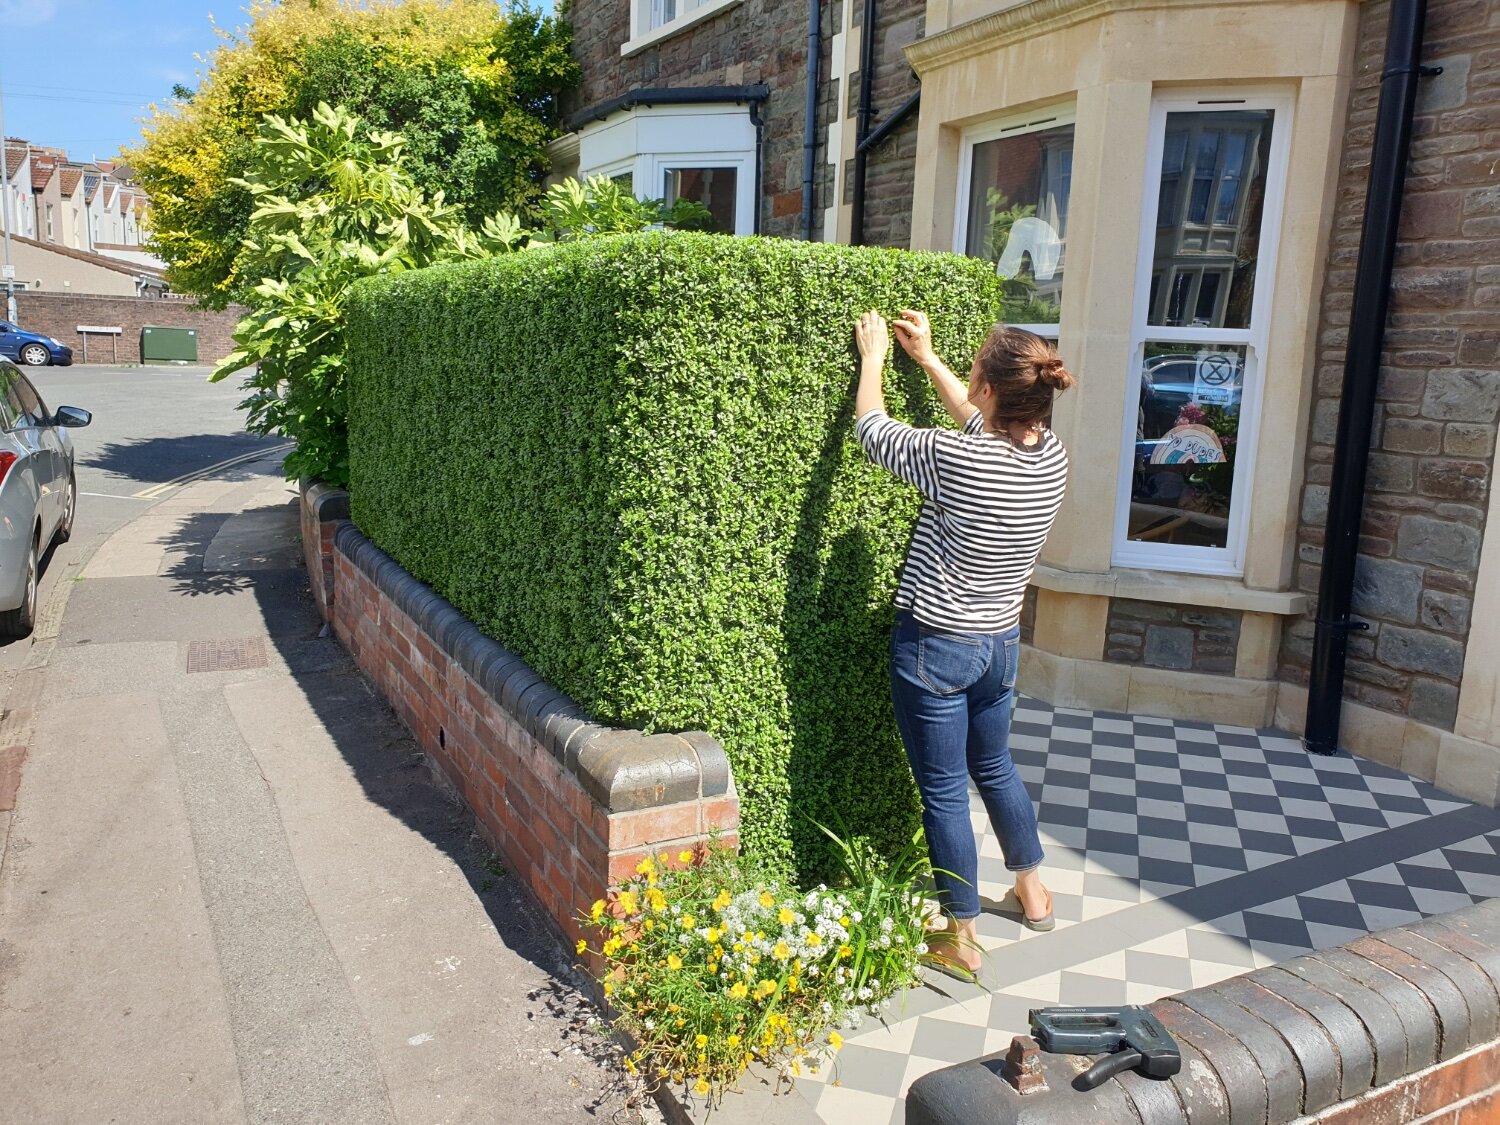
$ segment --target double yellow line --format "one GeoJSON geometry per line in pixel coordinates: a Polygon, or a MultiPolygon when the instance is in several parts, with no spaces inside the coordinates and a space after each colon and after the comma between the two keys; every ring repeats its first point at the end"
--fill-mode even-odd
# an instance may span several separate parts
{"type": "Polygon", "coordinates": [[[152,486],[132,494],[134,498],[149,500],[157,499],[174,489],[193,483],[244,463],[264,458],[293,448],[295,443],[286,443],[281,445],[254,450],[222,461],[198,470],[152,486]]]}

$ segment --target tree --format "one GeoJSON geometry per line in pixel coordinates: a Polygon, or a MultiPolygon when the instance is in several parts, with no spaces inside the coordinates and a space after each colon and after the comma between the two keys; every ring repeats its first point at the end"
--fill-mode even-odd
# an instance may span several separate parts
{"type": "Polygon", "coordinates": [[[400,131],[407,139],[403,158],[414,183],[431,196],[440,191],[472,227],[499,209],[533,215],[546,165],[545,146],[560,131],[557,95],[577,81],[577,68],[569,56],[570,27],[520,1],[504,10],[491,0],[252,0],[246,28],[221,34],[222,40],[194,91],[185,90],[144,124],[142,146],[126,155],[153,199],[151,245],[167,261],[173,285],[218,306],[248,296],[260,279],[240,258],[255,201],[243,182],[254,159],[254,139],[265,115],[306,119],[320,103],[343,106],[379,130],[400,131]]]}

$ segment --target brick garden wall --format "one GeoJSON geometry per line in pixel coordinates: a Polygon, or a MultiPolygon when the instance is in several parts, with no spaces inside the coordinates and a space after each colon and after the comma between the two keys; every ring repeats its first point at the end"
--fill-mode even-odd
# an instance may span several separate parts
{"type": "MultiPolygon", "coordinates": [[[[247,310],[234,305],[221,313],[200,307],[196,302],[183,300],[18,292],[17,297],[18,320],[25,329],[46,334],[75,349],[75,363],[83,363],[82,339],[77,331],[78,325],[117,326],[124,329],[117,342],[118,363],[140,364],[140,330],[147,326],[195,328],[198,332],[199,362],[205,365],[216,364],[234,350],[233,330],[247,310]]],[[[89,336],[89,363],[111,363],[115,354],[109,336],[89,336]]]]}
{"type": "MultiPolygon", "coordinates": [[[[1500,80],[1500,0],[1431,0],[1422,62],[1445,68],[1442,77],[1423,79],[1417,110],[1379,395],[1353,610],[1372,630],[1350,636],[1347,695],[1362,703],[1450,731],[1453,727],[1492,473],[1500,392],[1500,80]]],[[[1357,61],[1319,329],[1319,364],[1298,535],[1297,587],[1312,594],[1317,589],[1344,355],[1388,13],[1384,0],[1362,4],[1357,61]]],[[[1305,685],[1310,662],[1313,612],[1285,629],[1280,678],[1305,685]]]]}
{"type": "Polygon", "coordinates": [[[572,703],[367,540],[347,518],[347,495],[314,484],[304,488],[302,510],[304,550],[315,594],[336,636],[413,733],[439,778],[473,811],[481,834],[525,884],[571,942],[584,935],[575,920],[612,886],[629,877],[645,854],[664,849],[673,855],[721,830],[724,844],[736,845],[739,807],[722,747],[702,733],[649,735],[594,724],[572,703]]]}

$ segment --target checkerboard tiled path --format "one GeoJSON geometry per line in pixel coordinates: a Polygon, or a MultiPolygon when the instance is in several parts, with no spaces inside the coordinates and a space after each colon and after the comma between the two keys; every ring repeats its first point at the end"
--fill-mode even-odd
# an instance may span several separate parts
{"type": "Polygon", "coordinates": [[[1013,724],[1013,755],[1037,804],[1057,929],[1040,935],[1023,928],[998,846],[976,795],[970,805],[981,843],[979,935],[987,954],[984,990],[936,976],[893,1008],[885,1025],[871,1020],[847,1040],[836,1066],[799,1083],[826,1125],[902,1125],[906,1088],[924,1073],[1003,1047],[1026,1026],[1027,1009],[1047,1005],[1144,1003],[1381,929],[1500,896],[1500,813],[1468,804],[1391,769],[1349,757],[1311,757],[1297,739],[1278,732],[1063,709],[1022,699],[1013,724]]]}

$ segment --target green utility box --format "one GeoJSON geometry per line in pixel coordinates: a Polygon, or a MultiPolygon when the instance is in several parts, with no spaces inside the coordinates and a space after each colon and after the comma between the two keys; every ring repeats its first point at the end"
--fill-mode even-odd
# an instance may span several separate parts
{"type": "Polygon", "coordinates": [[[142,363],[196,363],[198,359],[198,341],[196,329],[148,326],[141,329],[140,353],[142,363]]]}

